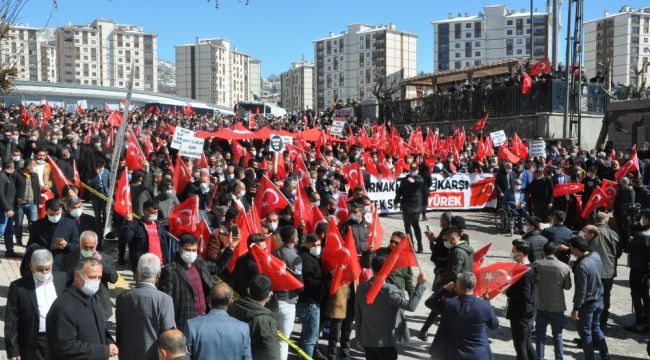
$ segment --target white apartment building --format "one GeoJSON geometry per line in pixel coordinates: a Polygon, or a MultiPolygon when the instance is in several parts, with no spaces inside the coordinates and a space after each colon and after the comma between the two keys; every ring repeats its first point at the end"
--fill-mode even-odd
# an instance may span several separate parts
{"type": "MultiPolygon", "coordinates": [[[[633,9],[625,5],[618,13],[610,14],[606,11],[603,17],[585,22],[585,73],[588,78],[595,77],[599,71],[606,77],[610,72],[613,84],[633,84],[637,81],[635,70],[640,68],[646,62],[650,62],[650,7],[643,9],[633,9]]],[[[650,73],[646,73],[646,81],[650,83],[650,73]]]]}
{"type": "Polygon", "coordinates": [[[249,64],[249,80],[251,96],[259,98],[262,94],[262,77],[261,64],[261,60],[257,59],[250,59],[249,64]]]}
{"type": "Polygon", "coordinates": [[[503,5],[485,6],[484,11],[476,15],[460,14],[456,16],[450,13],[447,19],[432,22],[434,33],[434,72],[465,68],[507,58],[516,59],[529,59],[532,51],[534,60],[538,60],[551,57],[552,47],[552,17],[550,13],[550,4],[547,4],[547,12],[541,12],[533,11],[533,22],[531,26],[531,15],[530,10],[510,11],[503,5]],[[531,45],[531,30],[533,34],[531,45]]]}
{"type": "Polygon", "coordinates": [[[56,32],[59,82],[118,87],[127,87],[132,65],[134,66],[134,89],[157,92],[157,34],[145,33],[140,26],[117,24],[112,20],[98,19],[87,25],[70,25],[57,28],[56,32]]]}
{"type": "MultiPolygon", "coordinates": [[[[330,33],[328,37],[314,41],[316,77],[315,82],[316,108],[324,109],[332,105],[336,100],[361,99],[371,95],[378,83],[384,83],[384,87],[389,89],[398,88],[401,80],[417,75],[417,35],[397,30],[394,24],[383,26],[374,26],[362,24],[354,24],[348,26],[345,31],[337,35],[330,33]]],[[[400,96],[396,92],[393,96],[400,96]]]]}
{"type": "Polygon", "coordinates": [[[7,38],[0,42],[0,62],[4,68],[16,67],[17,73],[17,80],[57,82],[56,53],[52,29],[35,28],[21,25],[12,25],[9,30],[7,38]]]}
{"type": "Polygon", "coordinates": [[[211,39],[203,39],[197,38],[194,44],[176,46],[176,77],[177,95],[231,108],[239,101],[249,101],[253,99],[251,88],[251,60],[254,60],[252,68],[255,76],[260,78],[259,82],[261,87],[261,61],[253,59],[248,55],[239,51],[231,45],[229,41],[221,38],[211,39]]]}
{"type": "Polygon", "coordinates": [[[314,105],[314,95],[313,97],[314,85],[313,81],[315,64],[310,61],[293,62],[290,69],[280,75],[281,79],[281,103],[283,108],[290,112],[295,111],[299,112],[304,110],[313,109],[314,105]]]}

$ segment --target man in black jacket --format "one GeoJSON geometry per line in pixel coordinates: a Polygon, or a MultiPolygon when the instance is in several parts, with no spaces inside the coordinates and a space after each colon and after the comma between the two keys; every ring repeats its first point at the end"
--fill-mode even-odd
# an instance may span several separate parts
{"type": "Polygon", "coordinates": [[[309,355],[313,357],[318,338],[321,313],[320,306],[327,292],[325,284],[325,279],[326,273],[322,271],[320,259],[321,253],[321,240],[316,234],[308,234],[302,244],[299,250],[299,255],[302,260],[302,274],[304,287],[298,298],[297,309],[297,313],[300,319],[302,326],[300,341],[301,348],[309,355]]]}
{"type": "Polygon", "coordinates": [[[526,188],[526,194],[528,199],[527,203],[530,204],[530,208],[532,212],[532,215],[539,217],[542,222],[548,221],[548,215],[553,205],[553,185],[552,180],[546,177],[542,169],[535,169],[535,177],[531,183],[526,188]]]}
{"type": "MultiPolygon", "coordinates": [[[[80,197],[73,196],[68,198],[66,205],[67,212],[66,217],[74,221],[78,227],[78,230],[80,234],[86,231],[91,231],[96,232],[98,227],[96,222],[95,217],[89,214],[83,213],[83,205],[80,197]]],[[[98,238],[98,242],[97,249],[102,251],[102,230],[97,234],[98,238]]]]}
{"type": "Polygon", "coordinates": [[[15,199],[16,191],[13,178],[14,168],[14,163],[11,159],[7,159],[2,162],[2,170],[0,173],[0,235],[4,235],[6,251],[5,252],[5,258],[21,257],[15,253],[13,248],[14,228],[14,221],[15,199]]]}
{"type": "Polygon", "coordinates": [[[422,197],[424,192],[425,180],[417,173],[418,165],[412,162],[410,166],[410,171],[407,176],[402,179],[396,192],[396,196],[394,202],[395,206],[401,205],[402,216],[406,233],[410,236],[411,241],[413,242],[413,230],[417,241],[417,249],[418,253],[422,253],[423,249],[422,242],[422,233],[419,224],[419,217],[423,210],[423,201],[422,197]]]}
{"type": "Polygon", "coordinates": [[[573,235],[572,231],[564,225],[564,222],[566,215],[563,211],[557,210],[551,214],[551,222],[552,226],[544,229],[540,234],[550,241],[554,241],[559,245],[556,257],[564,263],[568,263],[570,257],[569,248],[569,242],[573,235]]]}
{"type": "Polygon", "coordinates": [[[341,226],[341,235],[345,238],[347,235],[348,231],[351,231],[357,248],[357,253],[361,254],[367,250],[367,242],[370,224],[366,221],[364,207],[358,204],[351,205],[350,216],[341,226]]]}
{"type": "MultiPolygon", "coordinates": [[[[232,288],[239,296],[243,297],[248,295],[248,287],[250,283],[259,273],[258,267],[250,252],[239,257],[236,261],[234,269],[232,273],[232,288]]],[[[250,234],[246,240],[249,249],[254,243],[261,247],[262,250],[267,250],[267,244],[263,235],[259,234],[250,234]]]]}
{"type": "MultiPolygon", "coordinates": [[[[510,320],[510,324],[512,335],[514,348],[517,355],[517,359],[537,359],[535,349],[532,342],[532,327],[536,312],[538,298],[537,291],[537,274],[533,271],[528,271],[519,281],[506,290],[506,294],[508,298],[506,314],[506,318],[510,320]]],[[[530,267],[531,265],[528,258],[531,249],[527,242],[520,240],[513,240],[512,245],[512,258],[518,263],[530,267]]]]}
{"type": "Polygon", "coordinates": [[[13,281],[10,285],[8,293],[5,320],[5,346],[8,358],[13,359],[19,357],[26,359],[46,360],[51,358],[46,334],[45,319],[51,305],[57,297],[62,295],[69,278],[65,272],[52,272],[53,259],[51,253],[45,249],[39,249],[32,255],[30,267],[31,274],[13,281]],[[38,296],[36,292],[40,292],[51,296],[38,296]]]}
{"type": "Polygon", "coordinates": [[[16,243],[22,246],[23,226],[24,217],[27,216],[29,227],[31,228],[32,223],[38,220],[37,208],[40,201],[40,186],[37,175],[33,171],[35,164],[35,160],[31,159],[27,159],[24,163],[24,167],[19,171],[15,171],[13,176],[16,192],[15,203],[14,230],[16,239],[16,243]]]}
{"type": "Polygon", "coordinates": [[[544,251],[544,245],[549,241],[540,233],[540,220],[535,216],[528,216],[525,220],[525,225],[526,233],[522,237],[522,239],[528,242],[531,249],[529,257],[529,261],[533,263],[537,260],[541,260],[545,258],[544,251]]]}
{"type": "MultiPolygon", "coordinates": [[[[136,222],[132,221],[132,216],[128,216],[125,223],[121,229],[119,241],[123,244],[128,244],[129,250],[129,261],[134,274],[136,269],[138,260],[141,255],[149,252],[159,256],[163,265],[169,263],[171,258],[170,241],[169,236],[163,225],[157,223],[158,213],[158,205],[151,201],[147,201],[144,205],[143,216],[140,220],[136,222]]],[[[125,255],[121,253],[119,255],[121,259],[125,255]]]]}
{"type": "Polygon", "coordinates": [[[634,190],[631,187],[629,178],[625,177],[621,177],[618,181],[619,186],[613,206],[613,214],[616,221],[620,241],[619,242],[619,249],[617,249],[617,257],[620,257],[623,251],[626,247],[629,241],[630,232],[629,231],[630,224],[628,216],[630,215],[628,210],[630,206],[636,202],[634,190]]]}
{"type": "Polygon", "coordinates": [[[55,360],[72,359],[106,360],[110,357],[118,355],[118,350],[106,326],[106,322],[102,316],[102,308],[94,297],[99,287],[102,275],[102,263],[93,258],[80,261],[75,271],[73,284],[68,288],[54,301],[46,318],[46,329],[49,345],[55,360]]]}

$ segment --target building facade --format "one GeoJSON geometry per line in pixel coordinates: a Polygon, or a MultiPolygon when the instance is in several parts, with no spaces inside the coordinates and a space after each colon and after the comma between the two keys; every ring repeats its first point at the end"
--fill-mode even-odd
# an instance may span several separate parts
{"type": "Polygon", "coordinates": [[[314,98],[313,94],[314,88],[313,78],[315,65],[310,61],[293,62],[290,69],[280,75],[281,79],[281,104],[283,108],[290,112],[297,111],[297,112],[314,108],[314,98]]]}
{"type": "Polygon", "coordinates": [[[251,96],[255,98],[260,98],[262,94],[262,77],[261,64],[261,60],[257,59],[250,59],[249,64],[249,79],[251,96]]]}
{"type": "Polygon", "coordinates": [[[145,32],[139,26],[118,24],[111,20],[103,19],[98,19],[87,25],[70,25],[57,28],[56,35],[59,82],[127,88],[132,65],[134,74],[134,89],[157,92],[157,35],[145,32]]]}
{"type": "MultiPolygon", "coordinates": [[[[618,13],[612,14],[605,12],[604,17],[585,22],[585,73],[588,78],[601,75],[612,80],[614,84],[635,84],[637,80],[636,70],[640,69],[644,62],[650,62],[650,7],[643,9],[633,9],[625,5],[618,13]]],[[[645,73],[646,81],[650,83],[650,73],[645,73]]]]}
{"type": "Polygon", "coordinates": [[[456,16],[450,13],[447,19],[433,22],[434,38],[434,72],[459,69],[483,64],[508,58],[517,59],[530,59],[532,54],[533,61],[551,57],[552,47],[552,18],[549,5],[546,12],[533,11],[532,26],[530,10],[510,11],[503,5],[487,6],[477,15],[460,14],[456,16]]]}
{"type": "Polygon", "coordinates": [[[197,38],[196,43],[176,46],[176,83],[178,95],[222,106],[233,107],[237,102],[253,100],[253,94],[251,90],[251,60],[253,60],[252,69],[256,83],[258,77],[261,88],[261,61],[253,59],[248,55],[239,51],[231,45],[229,41],[221,38],[213,39],[201,39],[197,38]]]}
{"type": "Polygon", "coordinates": [[[12,25],[8,31],[8,37],[0,43],[0,62],[4,68],[15,67],[17,71],[17,80],[57,82],[56,54],[56,48],[54,44],[53,29],[48,29],[36,28],[20,25],[12,25]]]}
{"type": "Polygon", "coordinates": [[[315,59],[315,108],[324,109],[332,105],[335,101],[351,99],[363,99],[373,94],[378,88],[382,88],[382,93],[390,92],[392,96],[399,96],[398,92],[400,80],[417,75],[417,35],[397,30],[394,24],[386,26],[373,26],[362,24],[355,24],[347,27],[346,31],[336,35],[330,33],[328,37],[314,41],[315,59]]]}

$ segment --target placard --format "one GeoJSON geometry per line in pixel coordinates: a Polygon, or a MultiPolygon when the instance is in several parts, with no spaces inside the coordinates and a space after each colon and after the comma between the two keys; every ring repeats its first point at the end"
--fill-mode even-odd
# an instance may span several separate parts
{"type": "Polygon", "coordinates": [[[182,143],[180,150],[180,154],[183,156],[186,156],[190,158],[200,158],[203,152],[204,143],[204,139],[192,136],[192,138],[185,139],[182,143]]]}
{"type": "Polygon", "coordinates": [[[492,132],[490,134],[494,146],[497,147],[501,145],[507,141],[507,138],[505,133],[504,130],[498,130],[500,131],[492,132]]]}
{"type": "Polygon", "coordinates": [[[343,118],[334,118],[332,125],[330,129],[330,134],[333,135],[338,136],[342,136],[344,127],[346,122],[347,121],[343,118]]]}
{"type": "Polygon", "coordinates": [[[181,150],[184,143],[189,142],[194,138],[194,131],[184,128],[177,126],[175,129],[174,135],[170,147],[174,149],[181,150]]]}
{"type": "Polygon", "coordinates": [[[543,140],[531,140],[528,142],[529,156],[535,157],[534,156],[546,157],[546,142],[543,140]]]}
{"type": "Polygon", "coordinates": [[[283,152],[285,148],[284,140],[282,136],[276,134],[272,134],[269,140],[269,150],[273,152],[283,152]]]}
{"type": "Polygon", "coordinates": [[[353,118],[354,116],[354,108],[352,107],[344,107],[346,108],[335,109],[334,112],[334,117],[341,117],[345,118],[349,120],[353,118]]]}

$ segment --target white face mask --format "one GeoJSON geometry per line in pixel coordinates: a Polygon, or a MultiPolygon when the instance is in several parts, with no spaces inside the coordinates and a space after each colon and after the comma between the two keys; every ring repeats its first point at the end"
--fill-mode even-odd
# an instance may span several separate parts
{"type": "Polygon", "coordinates": [[[309,249],[309,252],[312,256],[319,257],[321,253],[321,246],[314,246],[309,249]]]}
{"type": "Polygon", "coordinates": [[[166,194],[171,197],[172,196],[175,194],[174,190],[172,189],[169,190],[168,191],[167,189],[166,194]]]}
{"type": "Polygon", "coordinates": [[[44,283],[50,281],[52,278],[52,274],[53,273],[49,272],[46,274],[44,274],[40,272],[34,272],[33,275],[34,280],[39,283],[44,283]]]}
{"type": "Polygon", "coordinates": [[[245,190],[241,190],[239,193],[239,197],[244,197],[246,195],[246,191],[245,190]]]}
{"type": "Polygon", "coordinates": [[[148,216],[148,220],[151,222],[153,222],[157,221],[158,217],[158,215],[157,214],[153,214],[148,216]]]}
{"type": "Polygon", "coordinates": [[[81,249],[80,252],[81,257],[86,258],[91,258],[93,256],[94,252],[93,250],[87,250],[81,249]]]}
{"type": "Polygon", "coordinates": [[[70,210],[70,215],[74,218],[79,218],[81,215],[83,211],[81,208],[78,208],[70,210]]]}
{"type": "Polygon", "coordinates": [[[192,264],[197,258],[198,254],[197,252],[189,251],[182,251],[181,255],[181,259],[187,264],[192,264]]]}
{"type": "Polygon", "coordinates": [[[518,258],[517,253],[513,252],[511,252],[511,257],[514,261],[518,261],[518,258]]]}
{"type": "Polygon", "coordinates": [[[88,280],[82,277],[84,280],[84,285],[81,289],[82,292],[89,296],[93,296],[99,289],[100,284],[100,280],[88,280]]]}
{"type": "Polygon", "coordinates": [[[274,231],[276,230],[278,226],[278,222],[272,222],[268,223],[268,228],[270,231],[274,231]]]}
{"type": "Polygon", "coordinates": [[[46,162],[44,160],[38,159],[37,162],[38,165],[42,165],[46,162]]]}
{"type": "Polygon", "coordinates": [[[53,216],[47,215],[49,221],[52,223],[57,223],[59,222],[61,218],[61,214],[53,216]]]}
{"type": "Polygon", "coordinates": [[[513,188],[517,191],[520,191],[521,190],[521,186],[516,186],[513,188]]]}
{"type": "Polygon", "coordinates": [[[207,192],[209,189],[209,184],[203,183],[201,183],[200,186],[202,192],[207,192]]]}
{"type": "Polygon", "coordinates": [[[450,249],[454,247],[454,244],[450,242],[444,242],[444,244],[445,248],[450,249]]]}

